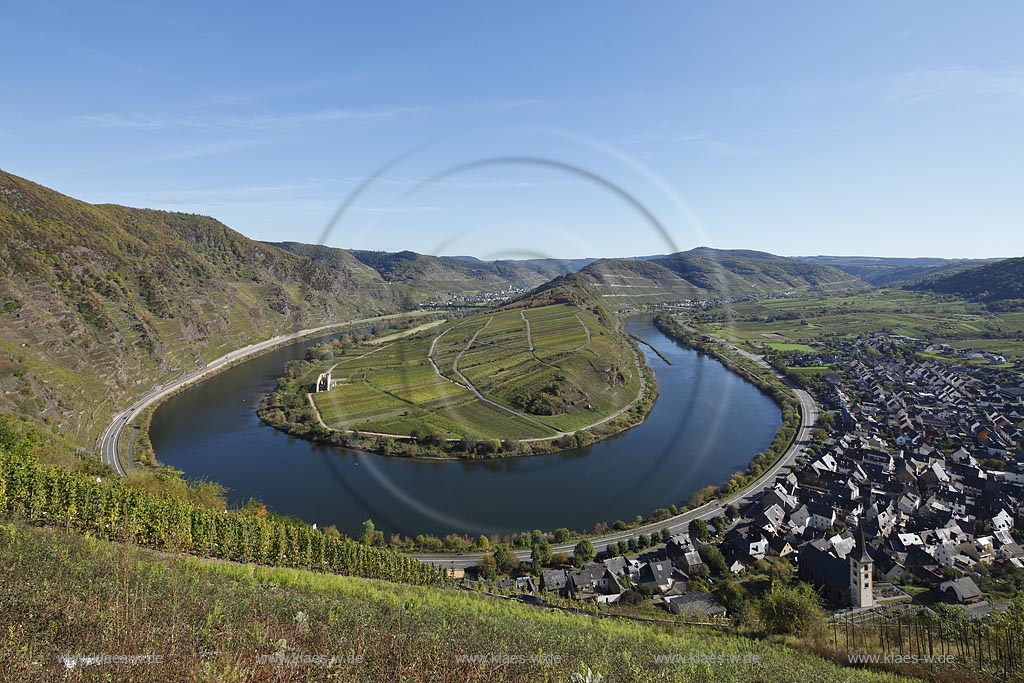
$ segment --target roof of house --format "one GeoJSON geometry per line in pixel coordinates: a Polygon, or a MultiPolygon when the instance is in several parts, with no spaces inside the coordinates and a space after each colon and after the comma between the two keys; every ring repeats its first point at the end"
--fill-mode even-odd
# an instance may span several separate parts
{"type": "Polygon", "coordinates": [[[668,560],[662,561],[655,561],[647,563],[641,568],[640,579],[641,583],[648,583],[652,582],[661,585],[669,582],[672,576],[673,570],[673,566],[668,560]]]}
{"type": "Polygon", "coordinates": [[[946,581],[940,584],[940,592],[946,592],[951,590],[956,594],[959,603],[982,596],[981,590],[970,577],[963,577],[955,580],[946,581]]]}
{"type": "Polygon", "coordinates": [[[726,608],[713,594],[700,592],[689,592],[681,595],[676,595],[666,598],[666,602],[669,602],[677,607],[680,613],[693,614],[719,615],[726,613],[726,608]]]}
{"type": "Polygon", "coordinates": [[[846,563],[835,556],[819,548],[814,541],[801,547],[799,558],[800,565],[807,567],[829,584],[845,592],[849,587],[849,578],[846,563]]]}
{"type": "Polygon", "coordinates": [[[541,585],[546,590],[559,590],[567,587],[568,575],[565,570],[555,569],[542,572],[541,579],[541,585]]]}

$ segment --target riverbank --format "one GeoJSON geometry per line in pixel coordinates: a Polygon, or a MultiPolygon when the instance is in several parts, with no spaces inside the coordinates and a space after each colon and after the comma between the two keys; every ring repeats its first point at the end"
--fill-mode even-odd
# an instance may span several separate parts
{"type": "Polygon", "coordinates": [[[631,338],[640,343],[647,346],[649,348],[664,362],[669,365],[672,365],[672,361],[648,341],[636,334],[630,334],[631,338]]]}

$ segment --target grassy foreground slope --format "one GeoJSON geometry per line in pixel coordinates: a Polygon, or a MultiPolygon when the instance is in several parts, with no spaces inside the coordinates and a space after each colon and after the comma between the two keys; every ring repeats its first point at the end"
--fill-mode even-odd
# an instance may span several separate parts
{"type": "Polygon", "coordinates": [[[267,681],[542,681],[563,682],[586,666],[607,681],[833,682],[894,681],[896,677],[848,669],[773,643],[697,629],[675,628],[570,615],[453,591],[400,585],[300,571],[167,556],[56,531],[44,531],[17,523],[0,524],[0,653],[0,678],[12,681],[88,680],[267,681]],[[69,672],[64,658],[104,655],[157,655],[151,663],[78,665],[69,672]],[[681,658],[678,662],[657,661],[665,656],[681,658]]]}

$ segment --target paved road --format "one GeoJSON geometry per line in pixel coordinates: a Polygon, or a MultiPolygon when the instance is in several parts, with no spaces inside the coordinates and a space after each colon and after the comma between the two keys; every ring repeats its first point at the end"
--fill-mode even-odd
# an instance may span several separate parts
{"type": "MultiPolygon", "coordinates": [[[[723,514],[728,506],[735,503],[739,506],[764,489],[773,486],[777,479],[784,478],[797,458],[809,444],[818,418],[818,409],[811,395],[776,372],[798,397],[800,407],[801,423],[796,438],[781,458],[754,482],[724,500],[717,500],[663,521],[632,529],[590,539],[597,553],[605,550],[609,544],[617,543],[642,534],[649,534],[668,528],[672,534],[684,532],[694,519],[708,520],[723,514]]],[[[421,561],[446,567],[463,568],[478,566],[484,553],[448,554],[429,554],[419,553],[411,556],[421,561]]],[[[711,338],[759,364],[775,372],[763,358],[739,349],[723,340],[711,338]]],[[[552,554],[572,554],[575,543],[552,545],[552,554]]],[[[516,550],[513,555],[521,561],[530,559],[530,550],[516,550]]]]}
{"type": "Polygon", "coordinates": [[[118,444],[124,429],[129,428],[132,419],[146,408],[177,390],[201,380],[231,364],[267,351],[279,345],[342,327],[348,327],[400,317],[434,314],[432,311],[413,311],[335,323],[275,337],[231,352],[209,363],[205,367],[155,387],[125,410],[116,414],[111,423],[103,432],[98,443],[102,461],[115,469],[120,476],[125,477],[133,466],[129,460],[127,467],[122,463],[118,448],[118,444]]]}

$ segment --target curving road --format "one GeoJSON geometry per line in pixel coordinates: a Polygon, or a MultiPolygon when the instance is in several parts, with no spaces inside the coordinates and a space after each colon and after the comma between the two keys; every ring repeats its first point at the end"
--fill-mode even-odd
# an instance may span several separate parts
{"type": "MultiPolygon", "coordinates": [[[[642,534],[650,534],[667,528],[674,534],[686,531],[690,523],[696,519],[708,520],[723,514],[728,506],[735,503],[739,506],[764,489],[773,486],[777,480],[786,476],[796,459],[810,443],[819,413],[818,407],[810,395],[775,370],[761,357],[744,351],[721,339],[708,337],[775,373],[792,389],[799,401],[801,421],[796,437],[781,458],[755,481],[727,498],[710,502],[697,508],[659,522],[590,539],[597,553],[605,550],[609,544],[617,543],[642,534]]],[[[479,565],[484,553],[449,554],[431,554],[420,553],[410,555],[420,561],[452,568],[465,568],[479,565]]],[[[553,554],[572,554],[576,542],[552,545],[551,550],[553,554]]],[[[519,561],[529,561],[531,550],[516,550],[512,552],[519,561]]]]}
{"type": "Polygon", "coordinates": [[[140,398],[128,408],[116,414],[111,423],[103,432],[98,442],[102,461],[115,469],[120,476],[125,477],[133,467],[130,460],[126,468],[120,457],[118,446],[123,431],[128,428],[132,419],[146,408],[182,388],[197,382],[223,369],[231,364],[270,350],[280,345],[319,334],[328,332],[333,329],[397,318],[435,314],[431,311],[412,311],[334,323],[275,337],[228,353],[198,370],[157,386],[140,398]]]}

